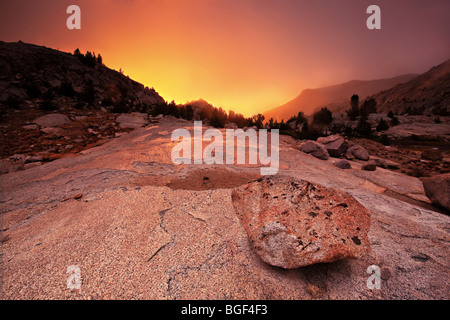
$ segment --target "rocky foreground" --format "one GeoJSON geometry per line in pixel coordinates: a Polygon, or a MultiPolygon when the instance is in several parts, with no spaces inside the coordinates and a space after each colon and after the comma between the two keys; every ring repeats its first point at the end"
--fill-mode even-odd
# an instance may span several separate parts
{"type": "MultiPolygon", "coordinates": [[[[171,133],[176,128],[193,126],[190,122],[162,119],[160,123],[136,129],[104,144],[22,171],[7,173],[1,176],[1,299],[448,299],[450,278],[449,265],[450,217],[434,210],[425,194],[422,180],[380,167],[373,171],[361,170],[362,163],[350,158],[350,169],[342,169],[335,166],[337,159],[329,158],[322,160],[301,151],[297,142],[286,136],[280,138],[280,169],[273,188],[260,178],[258,166],[213,165],[173,165],[170,157],[172,148],[171,133]],[[333,220],[349,211],[355,220],[348,225],[362,228],[341,230],[339,241],[348,241],[343,257],[358,259],[328,259],[329,263],[320,262],[301,267],[272,263],[255,245],[278,252],[275,240],[268,248],[262,234],[251,233],[255,230],[265,230],[267,235],[274,231],[282,236],[291,233],[290,216],[284,216],[280,224],[270,222],[272,209],[277,210],[277,196],[291,196],[282,186],[292,180],[301,181],[300,186],[317,186],[325,197],[315,193],[297,202],[303,205],[320,204],[319,210],[308,212],[308,219],[319,228],[297,243],[306,250],[329,249],[326,231],[321,231],[328,216],[333,220]],[[267,207],[266,229],[254,229],[244,219],[254,219],[258,211],[249,204],[267,207]],[[367,288],[367,270],[373,264],[381,269],[381,289],[367,288]],[[79,266],[82,281],[80,289],[67,289],[68,266],[79,266]],[[261,190],[273,196],[259,199],[244,196],[249,189],[261,190]],[[340,199],[329,199],[331,190],[339,190],[332,194],[340,199]],[[249,201],[241,204],[242,196],[249,201]]],[[[334,222],[344,224],[346,220],[334,222]]]]}

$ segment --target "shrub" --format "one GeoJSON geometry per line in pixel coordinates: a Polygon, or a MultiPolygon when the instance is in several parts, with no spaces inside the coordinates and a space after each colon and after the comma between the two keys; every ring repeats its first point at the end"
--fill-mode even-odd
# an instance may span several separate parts
{"type": "Polygon", "coordinates": [[[381,118],[376,128],[376,130],[377,132],[384,131],[389,129],[389,124],[382,118],[381,118]]]}
{"type": "Polygon", "coordinates": [[[399,121],[397,117],[394,116],[391,121],[390,124],[392,126],[394,126],[399,125],[399,121]]]}

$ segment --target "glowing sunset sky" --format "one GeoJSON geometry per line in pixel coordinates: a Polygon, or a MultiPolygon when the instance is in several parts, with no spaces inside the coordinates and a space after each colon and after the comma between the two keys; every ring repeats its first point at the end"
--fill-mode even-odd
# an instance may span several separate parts
{"type": "Polygon", "coordinates": [[[216,105],[249,115],[276,107],[294,98],[304,89],[340,83],[354,79],[372,79],[385,78],[407,73],[420,73],[450,58],[450,1],[446,0],[338,0],[101,0],[77,1],[16,0],[0,2],[0,40],[33,43],[71,52],[78,47],[83,52],[89,50],[101,54],[106,65],[117,70],[121,68],[133,79],[155,89],[168,101],[174,100],[179,103],[202,98],[216,105]],[[66,25],[66,8],[73,3],[81,6],[82,30],[67,30],[66,25]],[[367,30],[366,25],[366,9],[371,3],[381,6],[382,30],[367,30]]]}

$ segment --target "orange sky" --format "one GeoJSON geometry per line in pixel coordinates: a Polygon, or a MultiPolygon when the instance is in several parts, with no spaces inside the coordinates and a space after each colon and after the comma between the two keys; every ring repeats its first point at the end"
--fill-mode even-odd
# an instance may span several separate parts
{"type": "Polygon", "coordinates": [[[450,58],[450,0],[377,0],[373,1],[355,0],[93,0],[75,1],[15,0],[0,2],[0,40],[29,42],[71,52],[78,47],[84,52],[88,50],[101,54],[106,65],[117,70],[121,68],[133,79],[157,90],[166,100],[181,103],[202,98],[215,105],[234,110],[248,116],[281,105],[297,96],[303,89],[335,84],[354,79],[377,79],[407,73],[420,73],[450,58]],[[382,30],[371,31],[366,28],[366,8],[371,4],[378,4],[382,10],[382,30]],[[82,13],[82,30],[68,30],[66,26],[66,8],[71,4],[80,5],[82,13]]]}

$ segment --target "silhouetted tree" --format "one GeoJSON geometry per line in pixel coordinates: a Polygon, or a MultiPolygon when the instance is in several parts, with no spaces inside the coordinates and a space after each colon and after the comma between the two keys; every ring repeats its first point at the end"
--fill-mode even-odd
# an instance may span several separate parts
{"type": "Polygon", "coordinates": [[[350,109],[347,113],[347,114],[351,120],[355,120],[358,115],[359,117],[359,96],[355,94],[351,98],[351,105],[350,109]]]}
{"type": "Polygon", "coordinates": [[[96,59],[96,63],[99,65],[102,65],[103,63],[102,57],[99,53],[96,59]]]}
{"type": "Polygon", "coordinates": [[[371,98],[372,99],[365,100],[363,104],[360,109],[360,116],[364,117],[368,117],[369,114],[378,112],[377,111],[377,103],[375,99],[371,98]]]}
{"type": "Polygon", "coordinates": [[[391,126],[395,126],[399,124],[399,122],[398,118],[394,116],[391,121],[390,124],[391,126]]]}
{"type": "Polygon", "coordinates": [[[324,108],[320,108],[322,109],[313,114],[313,124],[315,124],[327,126],[333,121],[332,112],[325,107],[324,108]]]}
{"type": "Polygon", "coordinates": [[[76,50],[75,48],[74,55],[74,56],[79,57],[83,55],[81,53],[78,47],[76,50]]]}
{"type": "Polygon", "coordinates": [[[363,137],[367,137],[367,138],[372,136],[372,129],[370,124],[365,117],[361,117],[355,130],[358,135],[363,137]]]}

